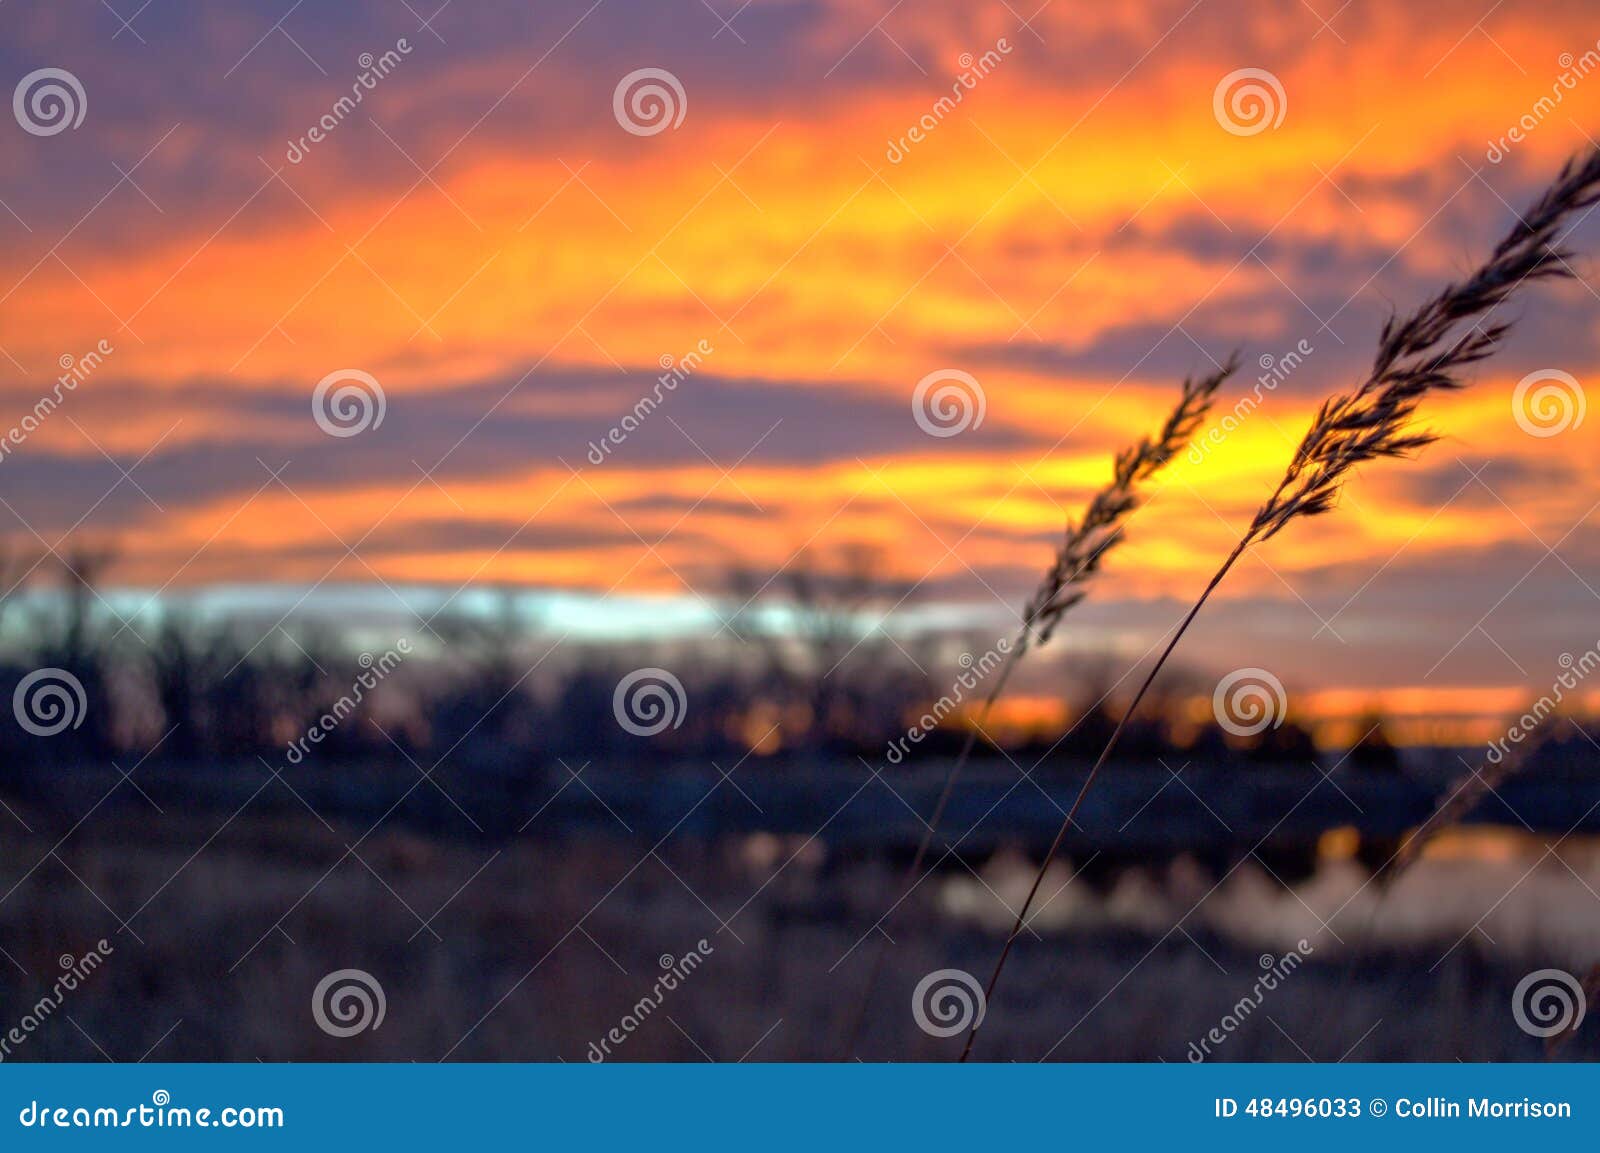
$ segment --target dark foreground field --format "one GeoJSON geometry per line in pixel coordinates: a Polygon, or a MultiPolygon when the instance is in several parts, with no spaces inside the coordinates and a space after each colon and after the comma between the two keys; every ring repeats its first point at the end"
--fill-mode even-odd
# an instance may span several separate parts
{"type": "MultiPolygon", "coordinates": [[[[826,836],[672,836],[657,847],[621,831],[558,834],[535,824],[512,838],[442,839],[386,825],[324,823],[305,809],[187,815],[141,802],[96,812],[75,827],[10,798],[0,860],[0,1033],[30,1014],[60,972],[58,957],[83,955],[104,937],[111,956],[14,1043],[6,1060],[583,1060],[616,1027],[610,1060],[836,1059],[869,958],[872,922],[893,900],[893,864],[831,855],[826,836]],[[386,1008],[380,1027],[331,1037],[313,1016],[313,990],[327,973],[361,969],[381,984],[386,1008]],[[622,1024],[669,964],[705,941],[706,958],[632,1028],[622,1024]]],[[[1554,965],[1584,974],[1600,955],[1600,858],[1591,842],[1483,832],[1449,843],[1382,897],[1354,858],[1329,853],[1310,877],[1282,884],[1267,861],[1246,855],[1222,874],[1181,855],[1158,867],[1054,872],[1037,931],[1019,947],[1010,981],[983,1028],[980,1056],[990,1059],[1187,1060],[1189,1046],[1234,1013],[1213,1060],[1539,1059],[1544,1045],[1516,1026],[1511,990],[1527,971],[1554,965]],[[1247,1013],[1235,1013],[1269,961],[1304,940],[1311,946],[1307,961],[1247,1013]]],[[[986,977],[1003,926],[1027,882],[1026,861],[1003,850],[975,865],[948,861],[889,922],[888,968],[857,1055],[870,1059],[952,1059],[959,1043],[925,1034],[912,1014],[912,988],[933,969],[958,968],[986,977]]],[[[1594,1049],[1584,1029],[1561,1053],[1580,1058],[1594,1049]]]]}

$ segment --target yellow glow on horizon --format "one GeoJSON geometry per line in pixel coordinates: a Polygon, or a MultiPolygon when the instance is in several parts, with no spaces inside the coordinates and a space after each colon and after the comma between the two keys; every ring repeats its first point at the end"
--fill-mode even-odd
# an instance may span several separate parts
{"type": "MultiPolygon", "coordinates": [[[[818,537],[829,550],[870,546],[894,579],[1028,583],[1066,522],[1110,475],[1112,451],[1152,432],[1175,398],[1181,364],[1198,373],[1236,344],[1245,358],[1198,442],[1151,485],[1095,595],[1112,605],[1194,595],[1277,479],[1325,392],[1357,386],[1333,367],[1365,362],[1377,333],[1318,312],[1368,310],[1389,283],[1456,276],[1481,237],[1462,237],[1460,215],[1559,161],[1600,117],[1600,81],[1579,84],[1501,167],[1484,162],[1484,149],[1551,88],[1560,55],[1595,41],[1580,9],[1495,25],[1494,42],[1401,6],[1351,14],[1338,37],[1306,38],[1303,12],[1242,9],[1255,35],[1299,47],[1280,68],[1289,108],[1281,129],[1246,137],[1223,132],[1213,116],[1217,29],[1165,43],[1167,12],[1139,4],[1036,14],[1046,41],[1127,32],[1161,47],[1123,81],[1042,69],[1038,44],[993,13],[929,14],[906,39],[929,75],[775,94],[769,103],[698,94],[688,128],[647,140],[546,126],[552,135],[472,134],[426,182],[407,169],[378,179],[334,145],[272,175],[253,141],[232,141],[204,162],[253,176],[249,202],[190,204],[98,245],[78,237],[53,261],[42,233],[0,251],[0,346],[18,367],[0,388],[18,415],[48,391],[60,358],[111,339],[116,351],[26,446],[88,469],[187,452],[281,449],[282,484],[248,467],[161,514],[137,499],[115,512],[125,580],[159,586],[183,564],[181,585],[252,578],[316,581],[353,541],[374,539],[339,570],[353,579],[452,585],[471,580],[679,595],[731,565],[777,568],[818,537]],[[396,426],[453,389],[505,397],[500,413],[583,425],[563,454],[498,446],[496,473],[462,446],[462,478],[411,472],[312,472],[303,457],[328,445],[309,423],[309,391],[324,374],[352,365],[380,379],[396,426]],[[669,358],[707,341],[702,374],[730,393],[809,389],[816,413],[787,454],[753,456],[728,476],[684,443],[681,457],[624,453],[590,468],[583,443],[619,421],[669,358]],[[986,394],[983,437],[923,438],[911,423],[911,387],[944,367],[971,370],[986,394]],[[896,163],[885,154],[948,87],[961,56],[1011,34],[1017,50],[896,163]],[[822,435],[865,403],[905,414],[905,436],[839,450],[822,435]],[[1318,346],[1292,380],[1222,425],[1258,377],[1261,354],[1282,355],[1302,334],[1318,346]]],[[[1555,542],[1586,514],[1600,469],[1588,428],[1548,440],[1523,435],[1509,409],[1519,372],[1491,362],[1462,395],[1430,399],[1423,423],[1447,436],[1412,465],[1385,461],[1359,471],[1332,517],[1292,527],[1239,567],[1217,599],[1300,598],[1333,608],[1394,560],[1468,566],[1493,551],[1555,542]]],[[[1485,719],[1518,707],[1513,688],[1327,684],[1302,699],[1308,715],[1332,727],[1374,702],[1397,720],[1401,739],[1488,732],[1485,719]]],[[[492,101],[527,65],[499,50],[472,65],[443,66],[439,94],[492,101]]],[[[827,0],[804,36],[837,56],[861,33],[858,9],[827,0]]],[[[204,137],[180,126],[158,163],[196,163],[204,137]]],[[[999,720],[1024,729],[1060,706],[1017,699],[999,720]]],[[[1599,380],[1591,351],[1563,368],[1599,380]]],[[[123,188],[105,215],[140,207],[123,188]]]]}

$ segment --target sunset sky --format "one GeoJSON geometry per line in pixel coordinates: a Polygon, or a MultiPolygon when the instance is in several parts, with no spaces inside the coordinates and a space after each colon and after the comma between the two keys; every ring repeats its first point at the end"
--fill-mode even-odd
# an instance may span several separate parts
{"type": "MultiPolygon", "coordinates": [[[[1110,452],[1156,426],[1182,378],[1241,350],[1225,409],[1292,349],[1310,352],[1217,447],[1164,473],[1098,585],[1053,648],[1137,660],[1176,621],[1277,477],[1322,395],[1360,383],[1388,308],[1408,308],[1485,253],[1562,161],[1600,137],[1600,18],[1592,3],[1176,0],[1111,4],[808,0],[564,0],[527,6],[421,2],[9,3],[0,6],[0,64],[8,87],[41,68],[66,69],[83,87],[82,123],[42,135],[25,129],[21,94],[0,136],[0,430],[18,427],[73,357],[111,349],[48,417],[0,456],[0,531],[21,552],[92,542],[116,547],[110,582],[141,599],[219,589],[313,606],[355,585],[376,610],[491,582],[524,585],[594,618],[715,623],[728,567],[780,568],[805,546],[825,564],[864,544],[950,618],[1007,629],[1068,515],[1108,476],[1110,452]],[[313,417],[317,383],[347,368],[370,374],[383,394],[382,423],[333,437],[313,417]],[[950,371],[968,374],[983,398],[982,424],[935,437],[915,417],[917,382],[950,371]],[[671,73],[680,120],[629,127],[618,84],[640,68],[671,73]],[[623,443],[591,453],[673,362],[708,349],[623,443]],[[1244,123],[1218,86],[1241,68],[1270,74],[1265,124],[1244,123]],[[352,109],[337,104],[386,51],[390,63],[352,109]]],[[[1510,308],[1519,330],[1464,394],[1427,410],[1442,440],[1415,463],[1373,466],[1347,492],[1338,515],[1294,527],[1247,558],[1185,646],[1188,664],[1216,675],[1246,665],[1273,670],[1303,718],[1349,716],[1375,703],[1402,717],[1485,721],[1548,689],[1561,660],[1600,644],[1600,414],[1579,420],[1582,391],[1600,366],[1599,224],[1573,232],[1578,282],[1533,287],[1510,308]],[[1519,380],[1546,369],[1576,381],[1551,429],[1514,403],[1519,380]]]]}

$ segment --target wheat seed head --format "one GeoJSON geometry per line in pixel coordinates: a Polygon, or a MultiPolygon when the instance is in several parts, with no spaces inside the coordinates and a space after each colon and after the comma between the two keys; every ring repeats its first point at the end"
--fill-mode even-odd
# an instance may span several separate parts
{"type": "Polygon", "coordinates": [[[1512,326],[1506,321],[1485,326],[1482,320],[1527,280],[1571,278],[1570,252],[1561,247],[1560,229],[1577,213],[1600,202],[1600,148],[1582,162],[1570,159],[1549,187],[1494,250],[1489,259],[1465,279],[1449,285],[1403,320],[1392,316],[1383,327],[1371,374],[1356,391],[1325,400],[1274,494],[1259,510],[1246,536],[1249,541],[1269,539],[1295,519],[1329,512],[1351,470],[1367,461],[1409,456],[1437,439],[1435,434],[1412,425],[1419,405],[1429,393],[1463,388],[1463,370],[1495,352],[1512,326]],[[1470,328],[1452,337],[1462,322],[1476,319],[1470,328]]]}
{"type": "Polygon", "coordinates": [[[1098,571],[1103,556],[1120,537],[1128,519],[1141,502],[1138,486],[1153,476],[1184,448],[1203,422],[1222,383],[1238,369],[1238,353],[1234,353],[1210,375],[1185,378],[1177,403],[1158,432],[1115,454],[1112,480],[1095,494],[1080,520],[1068,522],[1053,563],[1024,610],[1024,645],[1030,640],[1041,645],[1049,640],[1062,615],[1085,596],[1084,586],[1098,571]]]}

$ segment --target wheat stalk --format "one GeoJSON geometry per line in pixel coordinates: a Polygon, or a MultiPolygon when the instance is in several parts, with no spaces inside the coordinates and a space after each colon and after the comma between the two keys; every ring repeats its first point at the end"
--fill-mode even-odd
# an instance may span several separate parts
{"type": "MultiPolygon", "coordinates": [[[[1204,421],[1222,383],[1238,369],[1236,352],[1215,373],[1183,380],[1179,399],[1155,437],[1147,436],[1114,455],[1112,480],[1094,494],[1079,521],[1069,519],[1052,563],[1023,610],[1020,627],[956,759],[947,774],[919,846],[898,887],[898,897],[874,927],[878,930],[920,882],[919,874],[956,783],[1013,670],[1028,648],[1047,644],[1064,615],[1083,598],[1104,557],[1122,539],[1126,524],[1143,500],[1138,489],[1171,461],[1188,443],[1204,421]]],[[[847,1055],[855,1051],[870,1003],[881,974],[887,946],[887,938],[880,937],[848,1036],[847,1055]]]]}
{"type": "Polygon", "coordinates": [[[1423,849],[1444,830],[1461,823],[1483,798],[1522,770],[1537,747],[1529,744],[1520,746],[1503,757],[1498,764],[1488,760],[1457,782],[1425,821],[1408,835],[1393,855],[1376,872],[1375,879],[1391,879],[1412,865],[1420,856],[1423,849]]]}
{"type": "MultiPolygon", "coordinates": [[[[1600,201],[1600,148],[1581,163],[1570,159],[1549,187],[1493,251],[1489,259],[1465,279],[1449,285],[1405,319],[1390,318],[1383,327],[1371,374],[1355,391],[1325,400],[1278,484],[1179,625],[1122,716],[1067,813],[1037,873],[984,992],[989,1003],[1049,866],[1057,853],[1086,794],[1116,746],[1130,718],[1197,614],[1243,554],[1253,545],[1270,539],[1294,521],[1331,512],[1345,481],[1359,464],[1381,459],[1409,457],[1438,438],[1411,425],[1420,404],[1431,393],[1463,388],[1462,372],[1498,349],[1510,327],[1509,322],[1484,327],[1482,319],[1528,280],[1573,276],[1557,234],[1572,216],[1600,201]],[[1463,321],[1475,322],[1462,334],[1451,337],[1463,321]]],[[[981,1019],[971,1025],[961,1060],[970,1056],[981,1019]]]]}

